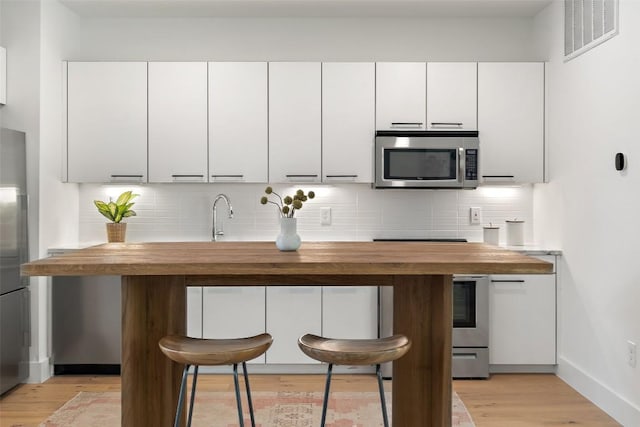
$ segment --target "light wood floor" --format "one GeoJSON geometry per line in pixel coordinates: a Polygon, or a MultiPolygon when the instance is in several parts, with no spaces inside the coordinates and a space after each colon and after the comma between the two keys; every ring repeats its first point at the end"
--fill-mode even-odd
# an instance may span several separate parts
{"type": "MultiPolygon", "coordinates": [[[[616,422],[554,375],[510,375],[492,375],[490,380],[465,381],[454,381],[454,389],[465,403],[478,427],[513,427],[574,425],[581,426],[620,426],[616,422]]],[[[36,426],[80,391],[120,391],[120,378],[116,376],[91,377],[73,376],[58,376],[42,384],[22,385],[0,398],[0,426],[36,426]]],[[[252,391],[323,391],[323,375],[252,375],[252,391]]],[[[374,375],[335,375],[332,384],[332,391],[377,391],[374,375]]],[[[201,375],[197,390],[222,391],[233,391],[230,375],[201,375]]],[[[385,385],[390,387],[388,380],[385,385]]]]}

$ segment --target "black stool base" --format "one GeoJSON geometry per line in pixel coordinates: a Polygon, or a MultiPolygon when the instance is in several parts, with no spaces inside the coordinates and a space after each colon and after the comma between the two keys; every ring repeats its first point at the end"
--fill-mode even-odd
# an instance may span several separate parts
{"type": "MultiPolygon", "coordinates": [[[[179,427],[181,417],[184,404],[188,374],[189,369],[191,365],[185,365],[183,373],[175,419],[174,422],[174,427],[179,427]]],[[[239,383],[237,369],[238,364],[233,364],[233,370],[234,382],[239,422],[240,427],[244,427],[244,420],[242,408],[239,383]]],[[[196,387],[199,365],[194,365],[194,374],[187,422],[186,426],[191,427],[192,416],[195,400],[196,387]]],[[[248,375],[245,361],[242,365],[245,382],[248,403],[251,422],[251,426],[255,427],[255,422],[248,375]]]]}

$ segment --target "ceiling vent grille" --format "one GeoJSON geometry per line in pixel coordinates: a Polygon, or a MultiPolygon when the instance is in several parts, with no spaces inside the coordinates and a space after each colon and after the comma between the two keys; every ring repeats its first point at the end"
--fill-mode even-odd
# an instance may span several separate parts
{"type": "Polygon", "coordinates": [[[564,0],[565,8],[564,7],[565,49],[565,62],[576,57],[618,34],[618,6],[619,0],[564,0]]]}

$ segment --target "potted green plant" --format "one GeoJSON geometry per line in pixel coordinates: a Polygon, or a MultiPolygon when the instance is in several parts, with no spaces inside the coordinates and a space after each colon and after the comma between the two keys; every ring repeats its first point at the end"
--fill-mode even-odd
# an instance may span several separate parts
{"type": "Polygon", "coordinates": [[[130,208],[135,204],[131,201],[139,194],[133,194],[132,191],[126,191],[119,195],[115,202],[110,198],[108,202],[94,200],[94,203],[101,215],[112,221],[106,224],[108,242],[124,242],[126,231],[126,223],[121,221],[125,218],[136,216],[136,212],[130,208]]]}
{"type": "Polygon", "coordinates": [[[276,201],[270,200],[268,196],[261,196],[260,204],[266,205],[268,203],[275,205],[277,207],[280,218],[280,222],[281,230],[276,239],[276,246],[282,251],[294,251],[298,249],[301,243],[301,239],[297,233],[297,220],[294,216],[296,211],[301,209],[304,202],[315,197],[315,193],[311,190],[306,195],[302,189],[298,189],[294,196],[286,196],[283,198],[277,193],[273,191],[272,187],[268,186],[265,190],[266,195],[273,195],[277,197],[276,201]]]}

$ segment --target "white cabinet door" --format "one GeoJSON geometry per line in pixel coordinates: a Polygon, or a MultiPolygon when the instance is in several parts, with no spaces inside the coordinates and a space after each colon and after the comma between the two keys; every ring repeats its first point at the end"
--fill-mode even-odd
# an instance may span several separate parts
{"type": "Polygon", "coordinates": [[[514,183],[536,183],[544,181],[544,63],[478,63],[478,127],[480,144],[479,157],[479,166],[483,183],[501,182],[514,183]]]}
{"type": "Polygon", "coordinates": [[[321,335],[322,288],[318,286],[308,287],[277,287],[267,287],[266,322],[267,331],[273,335],[274,341],[267,355],[266,361],[270,364],[277,363],[284,364],[307,363],[320,363],[308,357],[299,349],[297,341],[300,336],[309,333],[321,335]]]}
{"type": "Polygon", "coordinates": [[[359,286],[348,287],[340,286],[323,286],[322,315],[322,335],[328,337],[346,339],[372,339],[378,337],[378,292],[377,287],[359,286]]]}
{"type": "Polygon", "coordinates": [[[67,69],[67,135],[68,181],[101,183],[116,182],[146,182],[147,178],[147,62],[69,62],[67,69]]]}
{"type": "MultiPolygon", "coordinates": [[[[203,317],[202,326],[203,338],[239,338],[257,335],[265,332],[265,286],[250,287],[234,286],[232,287],[203,287],[202,311],[203,317]]],[[[264,355],[251,361],[251,363],[264,363],[264,355]]]]}
{"type": "Polygon", "coordinates": [[[425,130],[426,110],[426,63],[422,62],[418,63],[400,62],[392,63],[379,61],[376,65],[376,130],[396,130],[400,129],[425,130]]]}
{"type": "MultiPolygon", "coordinates": [[[[491,275],[490,298],[490,363],[512,365],[552,365],[556,363],[556,274],[547,274],[543,275],[491,275]]],[[[547,261],[553,262],[555,257],[540,257],[547,261]]]]}
{"type": "Polygon", "coordinates": [[[320,182],[321,178],[321,64],[317,62],[269,62],[269,182],[320,182]]]}
{"type": "Polygon", "coordinates": [[[149,182],[161,183],[176,182],[207,182],[207,62],[149,62],[148,67],[148,91],[149,138],[148,145],[149,182]]]}
{"type": "Polygon", "coordinates": [[[187,336],[195,338],[202,338],[202,287],[188,286],[187,291],[187,336]]]}
{"type": "Polygon", "coordinates": [[[427,63],[427,130],[477,130],[477,63],[460,63],[427,63]]]}
{"type": "Polygon", "coordinates": [[[267,174],[268,160],[267,62],[209,62],[209,182],[266,182],[268,178],[267,174]]]}
{"type": "Polygon", "coordinates": [[[375,63],[322,63],[322,178],[324,182],[372,182],[373,148],[375,133],[375,63]]]}

